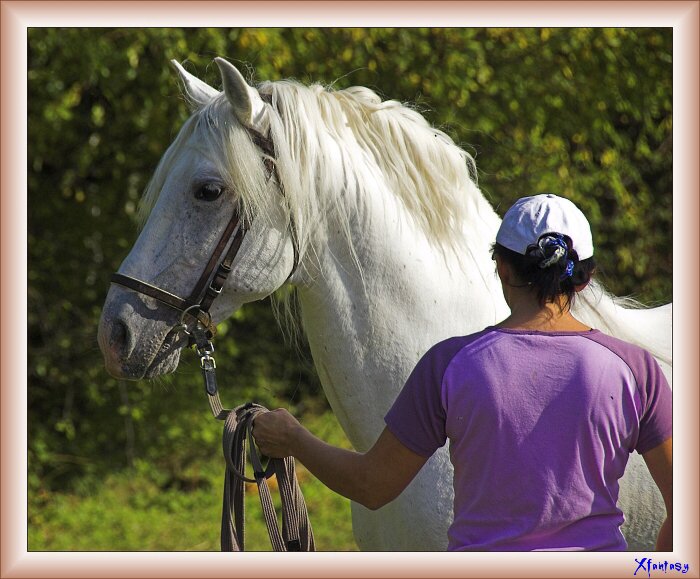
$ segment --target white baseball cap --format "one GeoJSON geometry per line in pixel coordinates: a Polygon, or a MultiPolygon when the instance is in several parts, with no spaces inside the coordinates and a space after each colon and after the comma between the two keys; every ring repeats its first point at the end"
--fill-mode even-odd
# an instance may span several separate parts
{"type": "Polygon", "coordinates": [[[506,213],[496,237],[496,242],[502,246],[525,256],[529,246],[537,243],[541,236],[548,233],[558,233],[569,237],[572,242],[572,247],[577,253],[580,260],[588,259],[593,256],[594,250],[590,226],[585,216],[575,204],[569,200],[552,194],[543,194],[519,199],[506,213]]]}

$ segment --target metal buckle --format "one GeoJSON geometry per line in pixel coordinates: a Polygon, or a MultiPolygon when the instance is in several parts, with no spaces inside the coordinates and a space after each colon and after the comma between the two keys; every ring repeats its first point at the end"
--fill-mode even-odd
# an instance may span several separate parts
{"type": "Polygon", "coordinates": [[[215,296],[217,296],[222,293],[223,287],[224,286],[217,288],[213,285],[213,281],[210,285],[209,284],[208,291],[212,292],[215,296]]]}
{"type": "Polygon", "coordinates": [[[204,356],[200,358],[200,365],[201,369],[205,370],[209,370],[216,369],[216,363],[214,358],[209,356],[204,356]]]}

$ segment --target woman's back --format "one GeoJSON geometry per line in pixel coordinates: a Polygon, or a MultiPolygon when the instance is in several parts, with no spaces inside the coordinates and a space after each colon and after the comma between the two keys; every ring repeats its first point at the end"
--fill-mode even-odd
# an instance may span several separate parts
{"type": "Polygon", "coordinates": [[[618,483],[632,450],[646,451],[670,436],[671,414],[657,411],[658,397],[667,395],[661,372],[652,357],[643,350],[598,332],[550,332],[489,328],[477,334],[445,341],[433,348],[418,365],[397,403],[394,416],[414,414],[414,420],[395,423],[389,413],[387,424],[405,443],[408,436],[419,453],[431,452],[449,438],[451,458],[455,468],[455,519],[450,531],[450,550],[518,550],[547,549],[624,550],[627,546],[619,530],[624,518],[617,507],[618,483]]]}

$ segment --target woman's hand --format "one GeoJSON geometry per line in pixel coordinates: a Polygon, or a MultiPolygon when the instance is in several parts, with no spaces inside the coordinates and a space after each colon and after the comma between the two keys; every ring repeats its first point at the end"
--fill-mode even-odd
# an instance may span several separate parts
{"type": "Polygon", "coordinates": [[[372,448],[365,454],[332,446],[320,440],[301,425],[290,413],[283,409],[257,414],[253,424],[252,434],[258,447],[262,453],[271,458],[284,458],[291,455],[298,460],[321,481],[334,491],[371,509],[379,508],[395,498],[407,486],[428,459],[405,447],[386,427],[372,448]]]}
{"type": "Polygon", "coordinates": [[[304,430],[300,424],[287,410],[279,409],[259,414],[254,420],[252,433],[259,450],[265,455],[271,458],[283,458],[294,455],[294,447],[299,437],[300,432],[304,430]]]}

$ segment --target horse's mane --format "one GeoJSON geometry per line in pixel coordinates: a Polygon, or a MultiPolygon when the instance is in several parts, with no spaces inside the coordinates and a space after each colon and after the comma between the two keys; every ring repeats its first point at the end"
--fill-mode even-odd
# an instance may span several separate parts
{"type": "MultiPolygon", "coordinates": [[[[271,95],[275,115],[271,115],[271,136],[275,144],[277,169],[284,186],[287,217],[301,222],[299,243],[302,250],[309,246],[311,229],[303,225],[317,222],[320,216],[334,216],[349,236],[349,222],[355,214],[346,201],[380,193],[376,190],[381,187],[399,199],[416,225],[437,245],[454,248],[462,243],[464,219],[479,210],[475,163],[469,154],[460,148],[442,131],[431,126],[423,116],[409,106],[394,100],[384,101],[372,90],[362,87],[335,90],[319,85],[307,86],[291,80],[263,83],[258,87],[261,93],[271,95]],[[331,141],[342,144],[340,166],[326,158],[329,150],[338,150],[331,141]],[[327,191],[342,192],[342,197],[328,198],[327,191]]],[[[162,158],[142,200],[139,215],[142,223],[155,203],[167,175],[171,173],[181,154],[192,142],[215,162],[251,217],[265,217],[280,199],[270,199],[261,152],[255,148],[247,132],[234,120],[231,108],[222,93],[192,114],[162,158]]]]}
{"type": "Polygon", "coordinates": [[[290,81],[263,84],[260,91],[271,93],[282,124],[273,136],[276,141],[286,137],[287,149],[293,156],[292,161],[297,167],[311,167],[316,175],[315,181],[305,183],[306,192],[320,186],[319,195],[326,191],[344,191],[345,201],[357,197],[359,204],[370,195],[381,195],[381,189],[399,199],[416,225],[436,244],[451,248],[464,237],[463,224],[467,216],[475,217],[473,209],[481,195],[476,185],[476,169],[473,159],[443,132],[430,126],[424,117],[410,107],[394,100],[384,101],[372,90],[362,87],[334,90],[318,85],[306,86],[290,81]],[[322,162],[329,139],[343,144],[341,152],[342,171],[338,171],[338,163],[322,162]]]}

